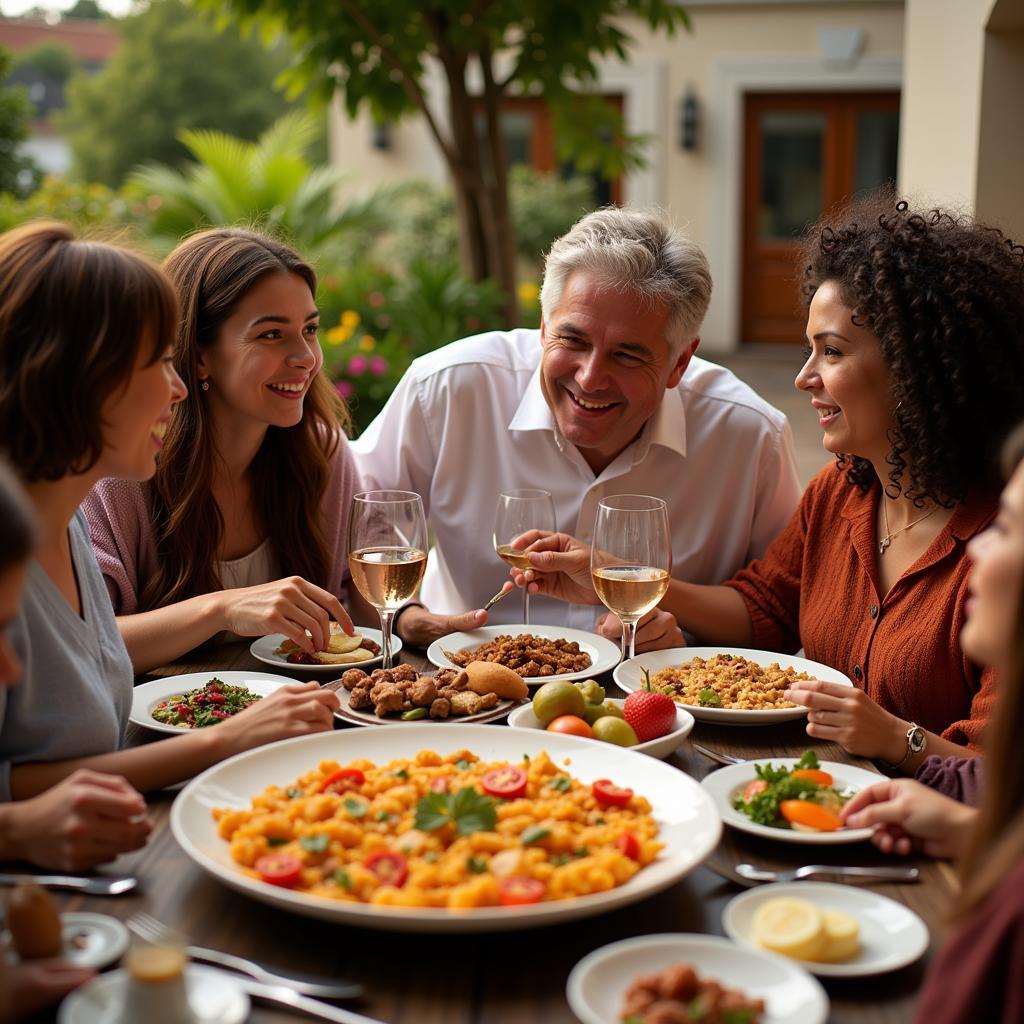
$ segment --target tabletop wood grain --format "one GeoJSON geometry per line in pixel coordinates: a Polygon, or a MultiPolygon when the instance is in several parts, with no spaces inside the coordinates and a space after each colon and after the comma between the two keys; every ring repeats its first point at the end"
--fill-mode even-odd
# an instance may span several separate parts
{"type": "MultiPolygon", "coordinates": [[[[222,949],[286,968],[360,980],[366,987],[366,998],[354,1009],[388,1024],[569,1024],[575,1020],[565,1000],[565,981],[574,964],[590,951],[622,938],[661,932],[699,932],[721,936],[721,910],[742,889],[716,872],[746,860],[765,867],[794,867],[806,862],[856,864],[894,863],[868,845],[807,847],[761,839],[727,828],[711,860],[670,889],[630,907],[572,923],[521,933],[438,937],[363,930],[298,916],[259,903],[224,887],[193,864],[172,837],[168,822],[173,793],[163,792],[148,797],[155,830],[146,849],[123,857],[104,870],[137,874],[141,890],[120,898],[61,897],[63,908],[96,911],[124,918],[145,910],[181,932],[194,944],[222,949]]],[[[832,1002],[832,1024],[901,1024],[908,1021],[927,965],[945,934],[943,914],[955,889],[954,877],[947,865],[915,859],[924,879],[917,885],[877,885],[874,890],[906,904],[923,918],[931,931],[931,946],[923,960],[898,972],[863,979],[823,981],[832,1002]]],[[[746,758],[797,756],[810,745],[800,722],[765,728],[730,728],[699,723],[669,762],[698,780],[718,766],[692,749],[691,741],[746,758]]],[[[145,678],[191,671],[232,669],[278,671],[253,659],[246,645],[236,644],[196,653],[145,678]]],[[[821,759],[857,763],[836,746],[813,742],[821,759]]],[[[251,1019],[255,1022],[294,1020],[295,1016],[258,1006],[251,1019]]],[[[149,742],[157,736],[132,726],[129,742],[149,742]]],[[[403,650],[400,659],[422,667],[423,655],[403,650]]],[[[609,695],[618,695],[609,680],[609,695]]]]}

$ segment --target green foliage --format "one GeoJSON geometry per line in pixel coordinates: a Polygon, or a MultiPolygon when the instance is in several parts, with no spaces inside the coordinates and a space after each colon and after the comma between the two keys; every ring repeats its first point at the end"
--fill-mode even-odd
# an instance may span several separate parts
{"type": "Polygon", "coordinates": [[[181,170],[158,164],[145,165],[130,176],[129,189],[133,194],[160,198],[152,227],[157,244],[168,250],[185,234],[202,225],[253,224],[270,233],[285,237],[308,258],[320,257],[344,236],[358,235],[359,240],[385,226],[386,193],[336,207],[332,196],[345,176],[341,169],[313,165],[305,154],[319,133],[316,119],[306,112],[291,112],[272,125],[253,143],[215,131],[186,131],[181,134],[183,144],[196,161],[181,170]]]}
{"type": "Polygon", "coordinates": [[[244,38],[234,27],[218,33],[209,17],[178,0],[157,0],[115,23],[124,41],[107,65],[93,76],[78,72],[68,84],[68,109],[60,120],[71,141],[76,172],[80,177],[117,187],[134,166],[149,160],[178,165],[188,156],[179,134],[185,129],[215,129],[253,140],[287,109],[287,100],[272,87],[275,79],[290,58],[283,47],[266,48],[255,38],[244,38]]]}
{"type": "Polygon", "coordinates": [[[76,61],[73,54],[66,46],[53,43],[41,43],[18,54],[15,61],[15,68],[30,68],[39,75],[57,82],[66,82],[76,70],[76,61]]]}
{"type": "Polygon", "coordinates": [[[65,12],[64,17],[71,19],[96,20],[101,20],[106,16],[98,4],[96,0],[76,0],[75,4],[65,12]]]}
{"type": "Polygon", "coordinates": [[[0,231],[4,231],[24,221],[36,219],[56,219],[68,222],[80,229],[102,229],[110,231],[138,229],[139,233],[144,233],[152,212],[150,200],[144,197],[131,199],[100,184],[79,184],[60,177],[46,176],[38,189],[23,199],[9,194],[0,196],[0,231]]]}
{"type": "Polygon", "coordinates": [[[18,146],[28,138],[32,112],[32,106],[23,87],[4,85],[12,67],[12,59],[8,52],[0,47],[0,193],[10,193],[18,195],[31,191],[38,179],[39,172],[34,162],[18,153],[18,146]]]}

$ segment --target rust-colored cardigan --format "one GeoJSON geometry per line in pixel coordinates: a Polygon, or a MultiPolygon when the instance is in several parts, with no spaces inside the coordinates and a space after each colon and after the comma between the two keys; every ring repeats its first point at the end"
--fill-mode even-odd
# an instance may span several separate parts
{"type": "Polygon", "coordinates": [[[803,646],[807,657],[842,670],[884,709],[957,743],[976,746],[994,703],[995,679],[992,670],[982,670],[965,656],[958,641],[965,617],[969,565],[965,543],[993,521],[999,504],[997,496],[967,497],[931,545],[882,599],[878,594],[876,518],[879,485],[865,493],[846,482],[845,472],[832,463],[814,476],[789,524],[769,547],[763,559],[754,562],[726,584],[742,595],[752,619],[755,647],[791,654],[803,646]]]}

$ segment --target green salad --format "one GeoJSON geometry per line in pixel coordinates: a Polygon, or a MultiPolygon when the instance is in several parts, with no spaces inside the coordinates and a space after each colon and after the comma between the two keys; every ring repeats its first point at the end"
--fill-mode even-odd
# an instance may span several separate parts
{"type": "Polygon", "coordinates": [[[792,767],[776,767],[770,763],[753,765],[756,775],[733,801],[733,807],[756,823],[771,827],[801,831],[822,832],[834,831],[842,827],[840,812],[853,793],[836,788],[832,775],[822,770],[815,752],[808,749],[792,767]]]}
{"type": "Polygon", "coordinates": [[[171,695],[153,707],[150,712],[155,721],[182,728],[200,728],[212,725],[233,715],[262,699],[261,695],[253,693],[245,687],[226,684],[214,676],[203,687],[180,694],[171,695]]]}

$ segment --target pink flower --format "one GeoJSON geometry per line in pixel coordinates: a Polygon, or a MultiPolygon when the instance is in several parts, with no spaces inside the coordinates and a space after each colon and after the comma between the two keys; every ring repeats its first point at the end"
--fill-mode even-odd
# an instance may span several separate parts
{"type": "Polygon", "coordinates": [[[347,371],[350,376],[359,376],[366,372],[368,368],[368,363],[365,357],[360,354],[355,354],[349,361],[347,371]]]}
{"type": "Polygon", "coordinates": [[[354,389],[350,381],[344,379],[335,382],[335,388],[337,392],[342,398],[347,399],[353,395],[354,389]]]}
{"type": "Polygon", "coordinates": [[[385,375],[388,371],[389,365],[386,359],[381,356],[377,355],[370,360],[369,367],[371,373],[375,376],[380,377],[385,375]]]}
{"type": "Polygon", "coordinates": [[[379,308],[385,304],[385,297],[379,290],[368,294],[368,300],[371,306],[375,308],[379,308]]]}

